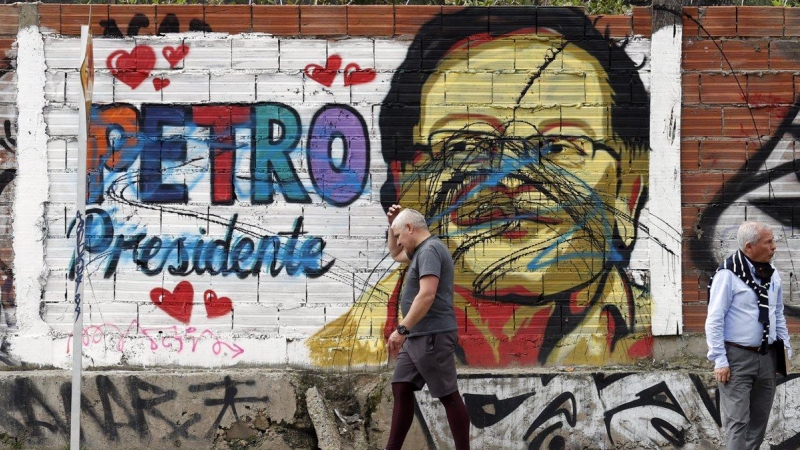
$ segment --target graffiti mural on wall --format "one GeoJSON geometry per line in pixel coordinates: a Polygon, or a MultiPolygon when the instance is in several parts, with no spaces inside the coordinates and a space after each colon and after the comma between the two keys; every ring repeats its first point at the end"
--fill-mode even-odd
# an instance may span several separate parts
{"type": "MultiPolygon", "coordinates": [[[[710,377],[674,372],[655,373],[573,374],[506,378],[489,375],[466,376],[459,380],[459,389],[469,410],[472,428],[471,445],[475,448],[565,449],[585,446],[588,441],[591,448],[635,448],[639,449],[684,448],[720,448],[722,435],[719,402],[713,381],[710,377]]],[[[785,412],[797,407],[797,396],[790,394],[797,390],[800,376],[794,375],[780,380],[768,427],[771,449],[795,449],[800,441],[800,434],[783,424],[785,412]]],[[[453,445],[446,419],[437,399],[432,398],[426,389],[417,394],[419,417],[432,437],[443,449],[453,445]]]]}
{"type": "MultiPolygon", "coordinates": [[[[381,112],[382,152],[390,173],[380,192],[383,207],[397,203],[420,210],[452,251],[457,266],[455,303],[460,329],[459,356],[468,365],[489,366],[624,362],[651,354],[648,286],[635,282],[625,268],[637,234],[638,213],[646,199],[648,173],[647,114],[624,112],[648,101],[635,64],[620,45],[610,42],[577,11],[561,9],[537,16],[537,29],[526,15],[498,17],[487,35],[483,19],[468,11],[458,14],[457,29],[440,31],[438,19],[423,27],[396,73],[381,112]],[[399,106],[391,100],[404,99],[399,106]]],[[[374,275],[383,279],[359,298],[351,310],[311,339],[312,360],[321,365],[345,365],[383,362],[386,356],[383,340],[397,324],[397,296],[403,272],[374,275]]]]}
{"type": "MultiPolygon", "coordinates": [[[[412,44],[397,43],[406,59],[397,68],[377,59],[377,43],[305,41],[310,57],[291,61],[291,39],[282,44],[281,72],[221,69],[220,82],[228,76],[246,78],[258,88],[253,102],[215,101],[201,91],[217,80],[213,73],[194,79],[200,63],[253,41],[214,37],[199,43],[191,39],[163,41],[98,40],[96,93],[110,82],[113,102],[93,104],[89,135],[86,248],[89,274],[98,287],[87,295],[97,303],[137,304],[138,316],[112,321],[93,319],[86,346],[99,344],[91,336],[103,335],[102,343],[120,352],[136,337],[148,347],[142,330],[167,324],[169,339],[182,339],[184,352],[195,335],[211,340],[193,348],[210,349],[217,341],[229,359],[252,352],[219,331],[237,326],[239,306],[257,305],[306,311],[314,322],[301,331],[310,362],[321,367],[387,363],[384,340],[397,321],[397,301],[402,271],[386,260],[384,208],[395,202],[421,210],[452,251],[458,266],[456,308],[461,329],[459,358],[472,366],[628,363],[651,354],[649,281],[646,268],[630,267],[631,255],[646,226],[639,221],[648,189],[648,96],[641,77],[648,71],[644,45],[633,51],[593,26],[579,9],[528,9],[528,14],[500,16],[486,34],[487,17],[468,9],[452,15],[454,30],[439,30],[439,17],[422,27],[412,44]],[[285,301],[276,291],[289,279],[303,281],[299,300],[285,301]],[[311,303],[312,291],[324,291],[325,298],[311,303]]],[[[50,245],[62,246],[75,232],[67,214],[71,200],[65,195],[51,207],[50,245]]],[[[50,281],[59,288],[74,278],[74,258],[66,255],[50,262],[50,281]]],[[[126,33],[130,36],[151,25],[145,17],[133,17],[126,33]]],[[[121,37],[122,31],[109,20],[104,25],[108,36],[121,37]]],[[[151,351],[175,350],[159,343],[151,351]]]]}
{"type": "MultiPolygon", "coordinates": [[[[154,443],[166,440],[180,447],[181,441],[204,441],[214,437],[222,424],[227,425],[242,418],[239,414],[250,414],[255,410],[269,408],[270,397],[267,393],[283,386],[270,386],[252,379],[241,380],[226,375],[219,381],[193,375],[179,383],[160,383],[151,377],[130,375],[124,376],[95,375],[85,381],[81,400],[82,422],[82,439],[91,433],[98,443],[104,441],[115,446],[125,442],[154,443]]],[[[0,386],[9,394],[1,399],[0,425],[4,430],[28,431],[20,434],[27,445],[55,447],[70,435],[69,420],[71,385],[69,381],[58,383],[52,380],[48,383],[35,378],[17,377],[3,380],[0,386]]],[[[286,419],[286,413],[277,413],[277,419],[286,419]]]]}

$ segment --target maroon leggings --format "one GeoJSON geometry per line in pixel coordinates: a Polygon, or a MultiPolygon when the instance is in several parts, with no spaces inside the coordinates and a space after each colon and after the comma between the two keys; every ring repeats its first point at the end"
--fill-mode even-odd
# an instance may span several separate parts
{"type": "MultiPolygon", "coordinates": [[[[391,428],[389,440],[385,450],[401,450],[403,443],[412,423],[414,414],[414,385],[406,382],[392,383],[392,389],[394,400],[391,428]]],[[[439,398],[445,408],[448,421],[454,440],[456,450],[469,450],[469,427],[470,419],[465,405],[458,390],[444,397],[439,398]]]]}

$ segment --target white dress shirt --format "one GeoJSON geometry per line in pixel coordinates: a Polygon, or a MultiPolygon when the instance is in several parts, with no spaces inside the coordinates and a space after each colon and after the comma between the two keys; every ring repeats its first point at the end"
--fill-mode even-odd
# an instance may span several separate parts
{"type": "MultiPolygon", "coordinates": [[[[714,276],[709,295],[708,313],[705,325],[706,337],[709,350],[707,356],[709,360],[715,363],[715,369],[729,367],[725,349],[725,341],[756,348],[762,344],[763,324],[758,321],[759,311],[756,293],[731,271],[726,269],[718,271],[714,276]]],[[[770,329],[769,334],[769,345],[777,339],[782,339],[791,354],[788,331],[784,314],[781,279],[776,269],[772,275],[770,288],[768,292],[770,329]]],[[[756,275],[752,264],[747,260],[748,268],[756,281],[761,281],[756,275]]]]}

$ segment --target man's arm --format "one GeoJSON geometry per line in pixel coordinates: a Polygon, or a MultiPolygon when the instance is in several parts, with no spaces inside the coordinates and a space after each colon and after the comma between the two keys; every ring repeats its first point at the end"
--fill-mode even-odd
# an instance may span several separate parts
{"type": "Polygon", "coordinates": [[[388,225],[387,236],[387,243],[391,258],[397,262],[406,263],[411,262],[405,251],[398,245],[392,228],[392,224],[395,218],[402,208],[400,205],[394,204],[389,209],[387,212],[388,225]]]}
{"type": "MultiPolygon", "coordinates": [[[[420,321],[427,313],[433,304],[438,287],[439,279],[436,275],[426,275],[420,278],[420,288],[418,294],[416,295],[408,312],[400,323],[410,329],[420,321]]],[[[390,350],[398,350],[407,336],[400,335],[396,330],[390,336],[387,343],[390,350]]]]}
{"type": "Polygon", "coordinates": [[[707,356],[709,360],[715,363],[715,369],[729,368],[728,362],[724,344],[724,320],[732,301],[731,292],[731,285],[732,277],[736,277],[730,270],[720,270],[714,275],[714,279],[709,292],[709,301],[707,318],[705,323],[706,339],[709,350],[707,356]]]}

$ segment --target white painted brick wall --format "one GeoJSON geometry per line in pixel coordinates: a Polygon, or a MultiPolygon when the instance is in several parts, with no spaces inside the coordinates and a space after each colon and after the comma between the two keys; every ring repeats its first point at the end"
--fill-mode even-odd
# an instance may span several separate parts
{"type": "Polygon", "coordinates": [[[210,74],[206,72],[182,72],[173,76],[174,72],[167,72],[161,74],[162,77],[170,80],[170,84],[159,92],[163,93],[163,103],[188,103],[192,104],[209,102],[210,98],[210,74]]]}
{"type": "Polygon", "coordinates": [[[252,35],[232,40],[232,69],[237,70],[264,70],[277,71],[279,68],[279,39],[262,35],[252,35]]]}
{"type": "Polygon", "coordinates": [[[187,69],[196,70],[219,71],[231,70],[232,64],[232,52],[231,39],[214,39],[193,38],[185,40],[185,44],[190,48],[188,55],[185,60],[183,67],[187,69]]]}
{"type": "Polygon", "coordinates": [[[75,125],[78,120],[78,110],[60,106],[54,106],[52,107],[46,107],[44,112],[45,120],[47,124],[47,131],[50,136],[74,136],[77,134],[75,125]]]}
{"type": "Polygon", "coordinates": [[[256,89],[255,74],[235,73],[226,73],[222,74],[212,73],[210,81],[210,100],[213,102],[240,102],[253,103],[255,100],[256,89]]]}
{"type": "Polygon", "coordinates": [[[64,103],[65,99],[67,72],[60,70],[46,71],[45,98],[48,102],[55,103],[64,103]]]}
{"type": "Polygon", "coordinates": [[[324,68],[328,57],[327,50],[327,42],[323,40],[297,39],[280,39],[280,72],[289,72],[302,71],[310,64],[316,64],[324,68]]]}
{"type": "MultiPolygon", "coordinates": [[[[108,72],[97,71],[95,74],[92,96],[92,100],[94,104],[112,103],[114,99],[114,86],[115,78],[108,72]]],[[[78,106],[80,102],[81,89],[80,78],[78,72],[67,72],[66,85],[66,102],[71,105],[78,106]]]]}
{"type": "MultiPolygon", "coordinates": [[[[80,40],[74,38],[68,39],[52,36],[48,36],[44,38],[44,49],[45,63],[48,69],[63,69],[76,70],[80,63],[80,40]]],[[[103,60],[100,66],[96,64],[96,68],[105,67],[105,60],[103,60]]]]}

